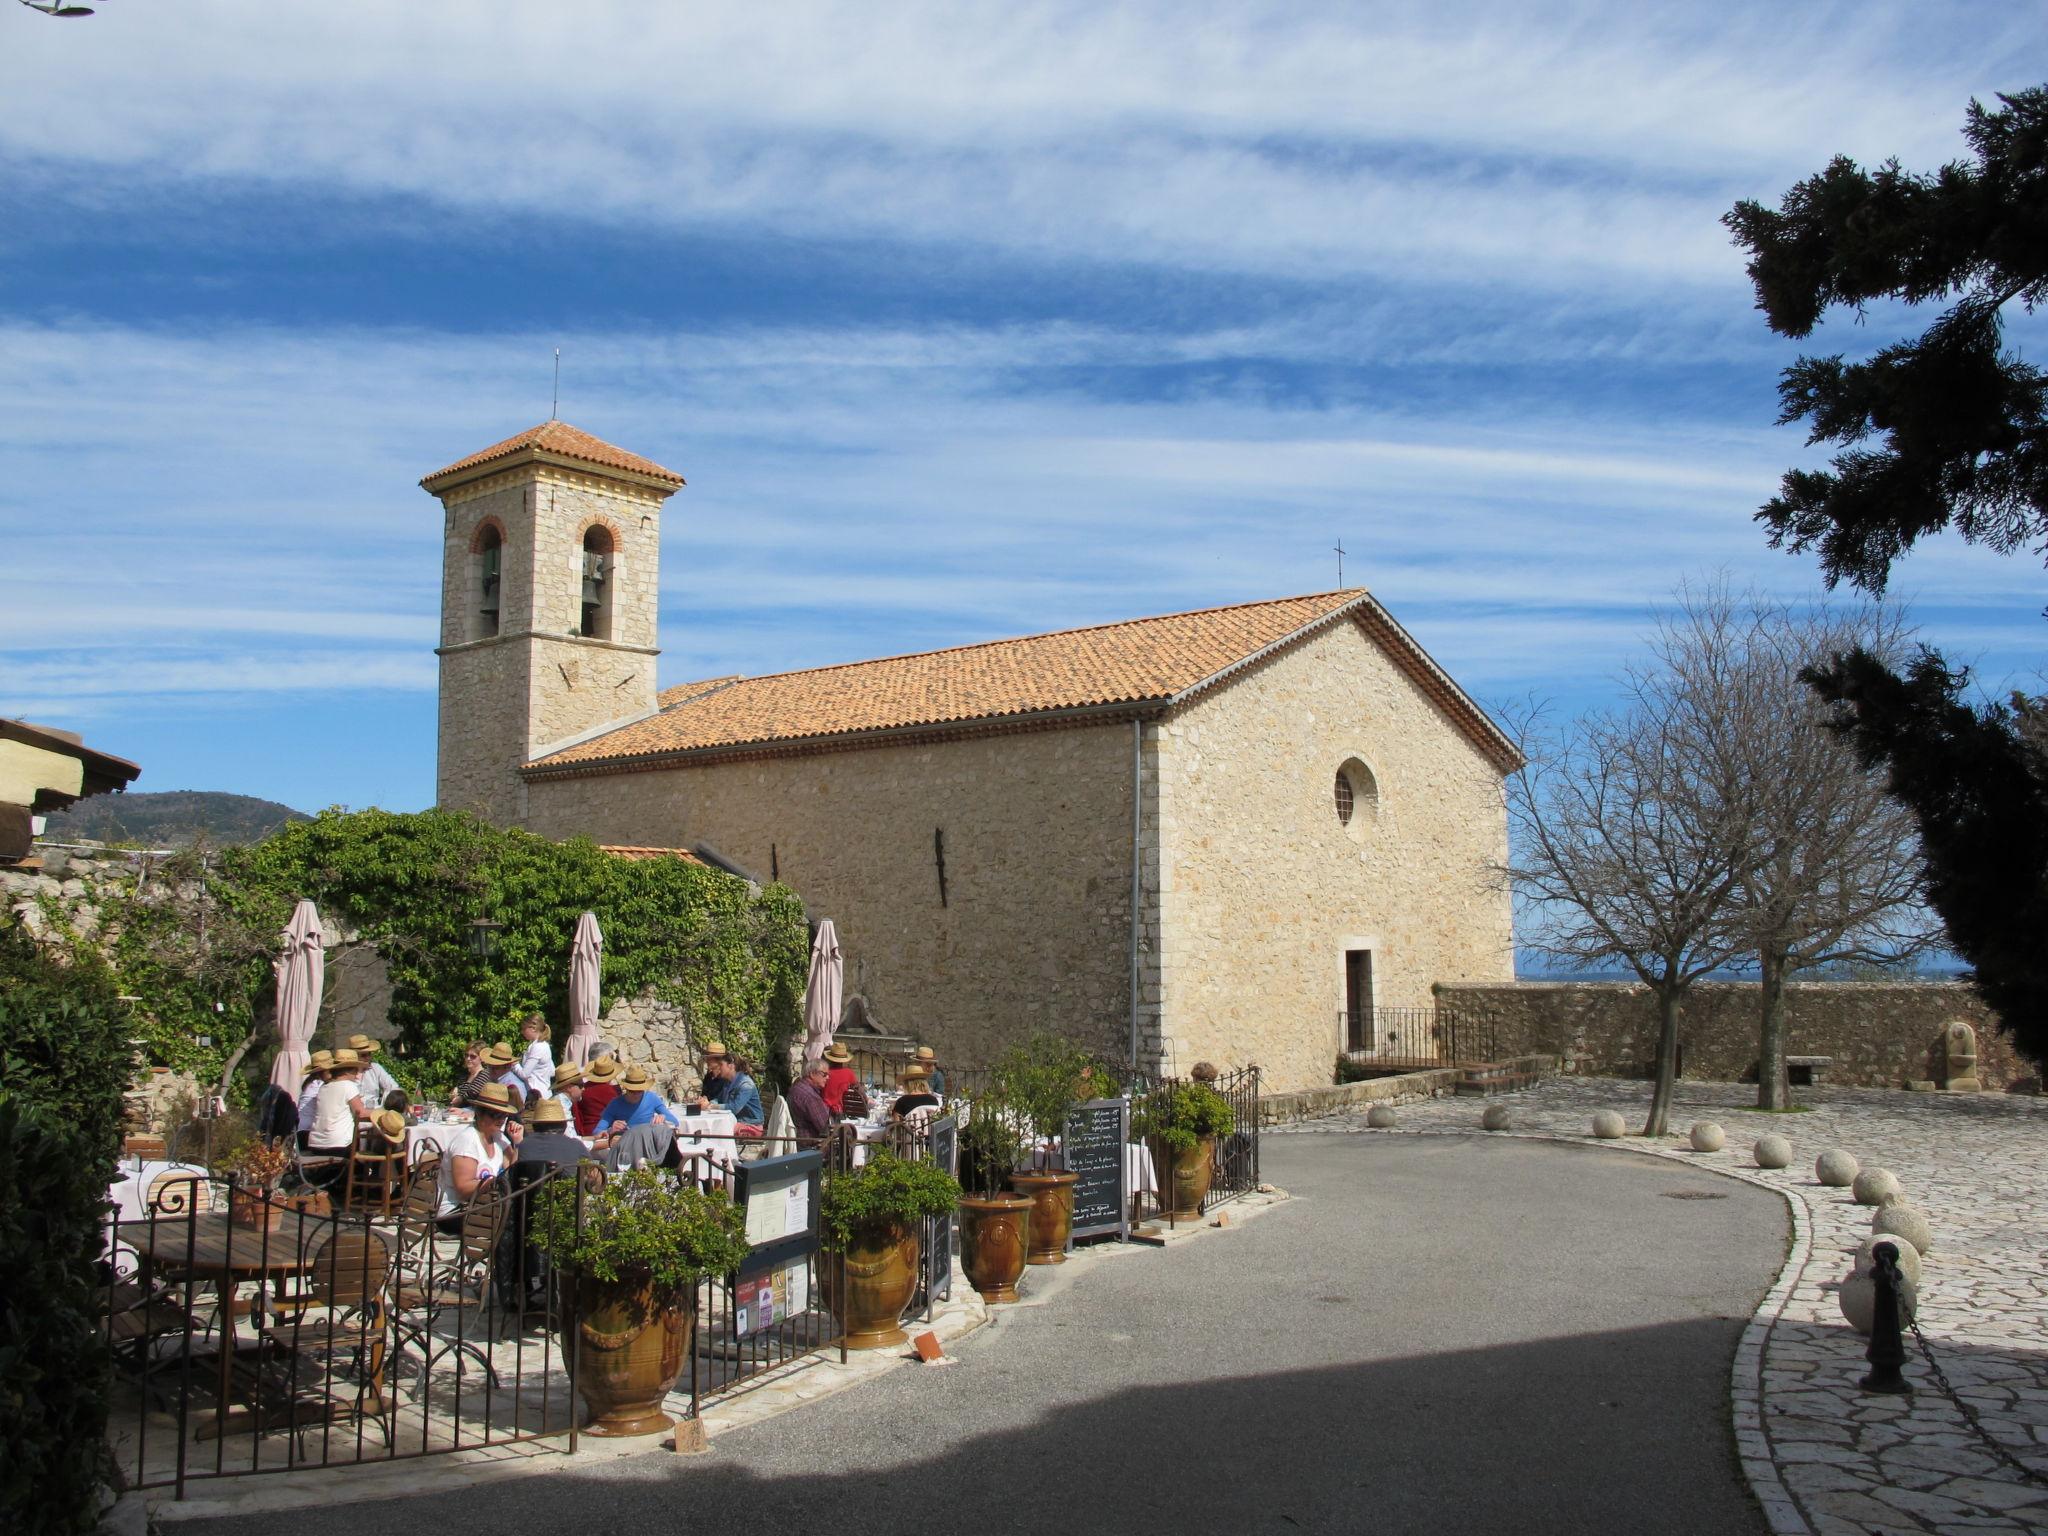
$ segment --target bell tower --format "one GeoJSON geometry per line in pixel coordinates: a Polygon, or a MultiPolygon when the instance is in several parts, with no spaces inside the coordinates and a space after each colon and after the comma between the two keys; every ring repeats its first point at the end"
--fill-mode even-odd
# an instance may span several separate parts
{"type": "Polygon", "coordinates": [[[496,824],[517,826],[525,821],[524,763],[655,712],[660,518],[663,505],[685,483],[679,474],[558,421],[550,421],[447,466],[420,482],[445,508],[439,680],[437,803],[446,808],[472,810],[496,824]]]}

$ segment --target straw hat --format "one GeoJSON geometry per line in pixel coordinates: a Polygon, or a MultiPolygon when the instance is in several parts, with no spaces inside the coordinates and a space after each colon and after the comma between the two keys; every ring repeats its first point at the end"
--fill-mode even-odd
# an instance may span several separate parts
{"type": "Polygon", "coordinates": [[[509,1117],[517,1111],[509,1089],[499,1083],[490,1083],[469,1094],[470,1107],[475,1111],[495,1114],[509,1117]]]}
{"type": "Polygon", "coordinates": [[[702,1051],[703,1056],[708,1060],[720,1060],[726,1058],[729,1053],[725,1044],[721,1041],[713,1039],[705,1042],[702,1051]]]}
{"type": "Polygon", "coordinates": [[[361,1056],[374,1055],[380,1048],[379,1043],[366,1035],[357,1032],[348,1039],[347,1046],[361,1056]]]}
{"type": "Polygon", "coordinates": [[[911,1065],[901,1074],[900,1081],[903,1085],[917,1088],[921,1088],[928,1083],[930,1074],[923,1066],[911,1065]]]}
{"type": "Polygon", "coordinates": [[[627,1067],[619,1081],[619,1086],[622,1091],[644,1091],[652,1088],[654,1083],[652,1076],[642,1067],[636,1064],[627,1067]]]}
{"type": "Polygon", "coordinates": [[[920,1046],[915,1049],[914,1058],[916,1063],[928,1066],[936,1062],[936,1058],[933,1049],[927,1046],[920,1046]]]}
{"type": "Polygon", "coordinates": [[[536,1103],[529,1111],[527,1117],[530,1124],[537,1127],[561,1126],[567,1124],[567,1116],[563,1105],[558,1099],[544,1098],[536,1103]]]}
{"type": "Polygon", "coordinates": [[[309,1060],[309,1070],[323,1072],[331,1071],[334,1065],[334,1056],[332,1051],[328,1049],[320,1049],[313,1052],[309,1060]]]}
{"type": "Polygon", "coordinates": [[[341,1048],[335,1050],[333,1054],[332,1069],[337,1070],[360,1067],[362,1061],[353,1049],[341,1048]]]}
{"type": "Polygon", "coordinates": [[[610,1083],[619,1071],[619,1063],[616,1057],[608,1055],[599,1058],[591,1063],[585,1072],[585,1077],[588,1082],[610,1083]]]}
{"type": "Polygon", "coordinates": [[[844,1065],[850,1062],[852,1058],[851,1053],[844,1045],[834,1041],[823,1053],[824,1060],[835,1065],[844,1065]]]}
{"type": "Polygon", "coordinates": [[[484,1051],[481,1060],[486,1067],[500,1069],[511,1066],[518,1059],[507,1044],[500,1042],[492,1045],[484,1051]]]}
{"type": "Polygon", "coordinates": [[[371,1123],[377,1133],[394,1147],[402,1146],[405,1140],[406,1122],[404,1115],[394,1110],[381,1110],[371,1117],[371,1123]]]}
{"type": "Polygon", "coordinates": [[[558,1091],[570,1086],[581,1084],[585,1081],[585,1074],[582,1068],[573,1063],[565,1063],[555,1069],[552,1079],[552,1087],[558,1091]]]}

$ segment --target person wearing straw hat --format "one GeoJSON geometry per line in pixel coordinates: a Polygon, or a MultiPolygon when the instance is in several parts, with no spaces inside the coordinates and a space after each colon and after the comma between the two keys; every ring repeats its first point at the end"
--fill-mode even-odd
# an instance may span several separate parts
{"type": "Polygon", "coordinates": [[[763,1135],[765,1111],[758,1087],[745,1069],[745,1062],[727,1052],[710,1063],[716,1082],[715,1091],[699,1098],[699,1109],[719,1108],[735,1115],[735,1134],[744,1137],[763,1135]]]}
{"type": "Polygon", "coordinates": [[[620,1064],[610,1046],[601,1043],[592,1051],[592,1059],[584,1071],[584,1086],[575,1106],[573,1118],[577,1133],[586,1138],[594,1136],[600,1119],[605,1109],[617,1096],[616,1080],[621,1069],[620,1064]]]}
{"type": "Polygon", "coordinates": [[[441,1161],[438,1190],[437,1223],[445,1233],[460,1233],[463,1207],[486,1182],[502,1174],[509,1159],[516,1154],[520,1132],[513,1122],[518,1109],[508,1088],[498,1082],[485,1085],[472,1098],[473,1124],[459,1128],[450,1139],[441,1161]]]}
{"type": "Polygon", "coordinates": [[[848,1091],[858,1086],[858,1074],[851,1068],[852,1054],[845,1045],[834,1041],[826,1049],[822,1058],[829,1068],[822,1090],[822,1097],[832,1115],[836,1117],[846,1116],[852,1113],[846,1106],[848,1091]]]}
{"type": "Polygon", "coordinates": [[[352,1049],[342,1048],[333,1052],[329,1079],[322,1087],[316,1100],[314,1120],[308,1135],[307,1150],[342,1156],[352,1148],[358,1124],[369,1118],[370,1111],[363,1102],[358,1081],[361,1068],[360,1059],[352,1049]]]}
{"type": "Polygon", "coordinates": [[[395,1078],[375,1059],[381,1048],[378,1042],[365,1034],[355,1033],[347,1040],[347,1047],[355,1052],[363,1065],[359,1080],[359,1090],[365,1102],[373,1106],[385,1107],[391,1094],[400,1090],[395,1078]]]}
{"type": "Polygon", "coordinates": [[[552,1093],[546,1097],[535,1101],[533,1107],[548,1103],[560,1104],[565,1124],[573,1127],[576,1106],[585,1091],[586,1073],[573,1063],[565,1063],[554,1070],[551,1082],[552,1093]]]}
{"type": "Polygon", "coordinates": [[[530,1162],[573,1165],[589,1155],[589,1149],[584,1141],[573,1134],[568,1107],[559,1096],[537,1100],[526,1113],[526,1133],[519,1144],[518,1161],[522,1165],[530,1162]]]}
{"type": "Polygon", "coordinates": [[[931,1047],[919,1045],[914,1054],[914,1064],[925,1069],[928,1075],[929,1091],[943,1098],[945,1081],[943,1072],[936,1060],[935,1052],[931,1047]]]}
{"type": "Polygon", "coordinates": [[[924,1067],[913,1062],[900,1076],[899,1085],[902,1091],[890,1107],[891,1117],[900,1119],[920,1109],[937,1108],[940,1102],[939,1097],[929,1091],[929,1074],[924,1067]]]}
{"type": "Polygon", "coordinates": [[[723,1086],[722,1066],[730,1060],[730,1053],[722,1041],[715,1039],[706,1040],[702,1052],[703,1068],[698,1099],[699,1104],[716,1103],[723,1086]]]}
{"type": "Polygon", "coordinates": [[[523,1107],[527,1096],[524,1082],[519,1070],[518,1060],[509,1044],[500,1041],[488,1047],[482,1058],[483,1067],[491,1074],[491,1082],[506,1088],[512,1098],[515,1111],[523,1107]]]}
{"type": "Polygon", "coordinates": [[[332,1050],[322,1049],[313,1052],[309,1060],[308,1074],[298,1100],[297,1142],[302,1149],[306,1147],[314,1124],[318,1095],[328,1080],[334,1064],[332,1050]]]}
{"type": "Polygon", "coordinates": [[[607,1149],[625,1131],[658,1118],[664,1119],[672,1126],[680,1126],[679,1118],[654,1088],[652,1076],[637,1064],[626,1067],[617,1082],[618,1096],[607,1105],[598,1122],[594,1149],[607,1149]]]}

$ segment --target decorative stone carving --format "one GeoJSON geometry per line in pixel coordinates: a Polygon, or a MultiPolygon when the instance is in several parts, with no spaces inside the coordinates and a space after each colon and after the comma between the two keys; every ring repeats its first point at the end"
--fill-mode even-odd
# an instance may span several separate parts
{"type": "Polygon", "coordinates": [[[1943,1026],[1930,1051],[1930,1075],[1939,1086],[1949,1091],[1966,1092],[1979,1091],[1977,1035],[1973,1027],[1963,1019],[1952,1019],[1943,1026]]]}

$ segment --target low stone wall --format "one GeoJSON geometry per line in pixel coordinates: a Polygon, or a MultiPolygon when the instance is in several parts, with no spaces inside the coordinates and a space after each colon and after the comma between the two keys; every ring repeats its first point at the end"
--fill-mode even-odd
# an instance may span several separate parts
{"type": "MultiPolygon", "coordinates": [[[[1805,982],[1786,988],[1787,1054],[1832,1057],[1822,1082],[1890,1088],[1940,1075],[1929,1063],[1929,1051],[1946,1021],[1959,1018],[1974,1026],[1978,1039],[1978,1079],[1985,1090],[2006,1090],[2038,1079],[2040,1067],[2017,1054],[1976,990],[1963,982],[1805,982]]],[[[1568,982],[1446,983],[1436,987],[1437,1005],[1492,1026],[1497,1054],[1552,1053],[1564,1058],[1567,1071],[1591,1075],[1650,1076],[1654,1064],[1657,1032],[1655,995],[1639,983],[1568,982]]],[[[1681,1009],[1682,1077],[1716,1081],[1754,1080],[1758,1051],[1760,988],[1753,982],[1700,983],[1681,1009]]]]}
{"type": "MultiPolygon", "coordinates": [[[[1259,1096],[1259,1118],[1262,1126],[1283,1125],[1356,1111],[1377,1104],[1402,1104],[1451,1095],[1466,1075],[1464,1068],[1446,1068],[1413,1072],[1331,1086],[1259,1096]]],[[[1560,1064],[1555,1056],[1534,1054],[1501,1063],[1538,1079],[1557,1075],[1560,1064]]]]}

